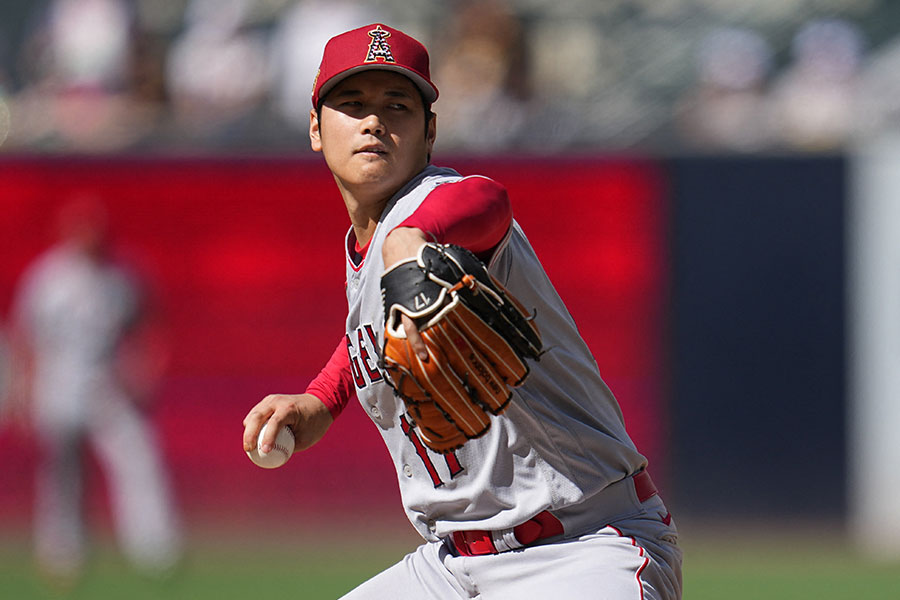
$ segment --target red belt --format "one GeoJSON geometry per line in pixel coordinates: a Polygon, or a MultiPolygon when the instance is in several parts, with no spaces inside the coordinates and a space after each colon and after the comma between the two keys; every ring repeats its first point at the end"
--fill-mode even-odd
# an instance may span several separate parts
{"type": "MultiPolygon", "coordinates": [[[[492,531],[486,530],[473,530],[453,532],[451,536],[456,552],[462,556],[475,556],[501,553],[510,550],[527,546],[537,541],[563,534],[564,530],[560,521],[548,511],[545,510],[527,521],[509,530],[492,531]]],[[[644,470],[633,476],[632,479],[637,497],[640,504],[659,493],[648,473],[644,470]]]]}

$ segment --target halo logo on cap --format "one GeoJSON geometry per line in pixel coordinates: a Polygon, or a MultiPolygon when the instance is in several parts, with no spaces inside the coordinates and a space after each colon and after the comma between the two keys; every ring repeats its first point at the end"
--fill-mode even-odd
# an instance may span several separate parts
{"type": "Polygon", "coordinates": [[[393,63],[396,62],[391,52],[390,45],[386,42],[387,38],[391,36],[391,33],[382,29],[379,24],[375,29],[368,32],[368,34],[372,39],[369,45],[367,55],[364,62],[368,63],[381,61],[393,63]]]}

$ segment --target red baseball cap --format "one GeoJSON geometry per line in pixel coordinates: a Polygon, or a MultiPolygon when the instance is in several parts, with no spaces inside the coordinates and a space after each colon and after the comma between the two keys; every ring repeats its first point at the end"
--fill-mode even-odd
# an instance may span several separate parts
{"type": "Polygon", "coordinates": [[[383,24],[377,23],[336,35],[327,42],[312,93],[312,103],[315,108],[329,91],[341,81],[354,74],[368,70],[385,70],[397,72],[409,78],[418,87],[427,103],[433,103],[438,98],[438,89],[430,79],[428,51],[420,42],[400,31],[383,24]]]}

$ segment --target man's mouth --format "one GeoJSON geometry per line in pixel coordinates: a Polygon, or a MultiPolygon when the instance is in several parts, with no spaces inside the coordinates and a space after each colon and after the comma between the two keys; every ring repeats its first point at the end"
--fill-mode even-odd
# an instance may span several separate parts
{"type": "Polygon", "coordinates": [[[383,146],[377,145],[372,145],[359,148],[356,152],[357,154],[368,153],[380,155],[388,154],[387,153],[383,146]]]}

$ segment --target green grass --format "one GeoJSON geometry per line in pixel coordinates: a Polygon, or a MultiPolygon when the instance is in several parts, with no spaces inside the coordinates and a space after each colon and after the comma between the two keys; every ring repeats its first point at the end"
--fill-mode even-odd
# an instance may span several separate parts
{"type": "Polygon", "coordinates": [[[900,561],[884,562],[867,559],[854,552],[854,548],[839,536],[814,532],[789,532],[769,527],[766,534],[758,532],[708,531],[698,538],[685,540],[684,588],[686,600],[827,600],[900,599],[900,561]]]}
{"type": "MultiPolygon", "coordinates": [[[[101,544],[92,558],[89,569],[78,586],[66,592],[52,589],[33,571],[26,543],[5,541],[0,544],[0,598],[20,600],[113,600],[186,600],[273,599],[322,600],[336,598],[402,557],[416,543],[413,537],[362,536],[354,541],[349,533],[324,543],[310,539],[268,542],[260,535],[215,540],[207,536],[191,544],[184,566],[168,581],[151,580],[131,570],[109,544],[101,544]]],[[[814,600],[900,599],[900,564],[871,563],[853,554],[839,539],[824,540],[808,535],[786,535],[775,531],[769,536],[708,533],[685,540],[685,600],[814,600]]]]}
{"type": "Polygon", "coordinates": [[[42,578],[34,568],[26,547],[0,547],[0,598],[22,600],[110,600],[115,599],[138,600],[250,600],[283,599],[312,600],[337,598],[402,557],[408,548],[395,544],[368,543],[361,546],[343,548],[330,543],[316,549],[286,546],[279,543],[267,549],[261,539],[253,537],[253,546],[242,547],[233,539],[221,544],[202,543],[189,551],[183,564],[174,575],[164,580],[152,578],[135,571],[107,543],[96,549],[82,578],[75,586],[65,589],[42,578]]]}

